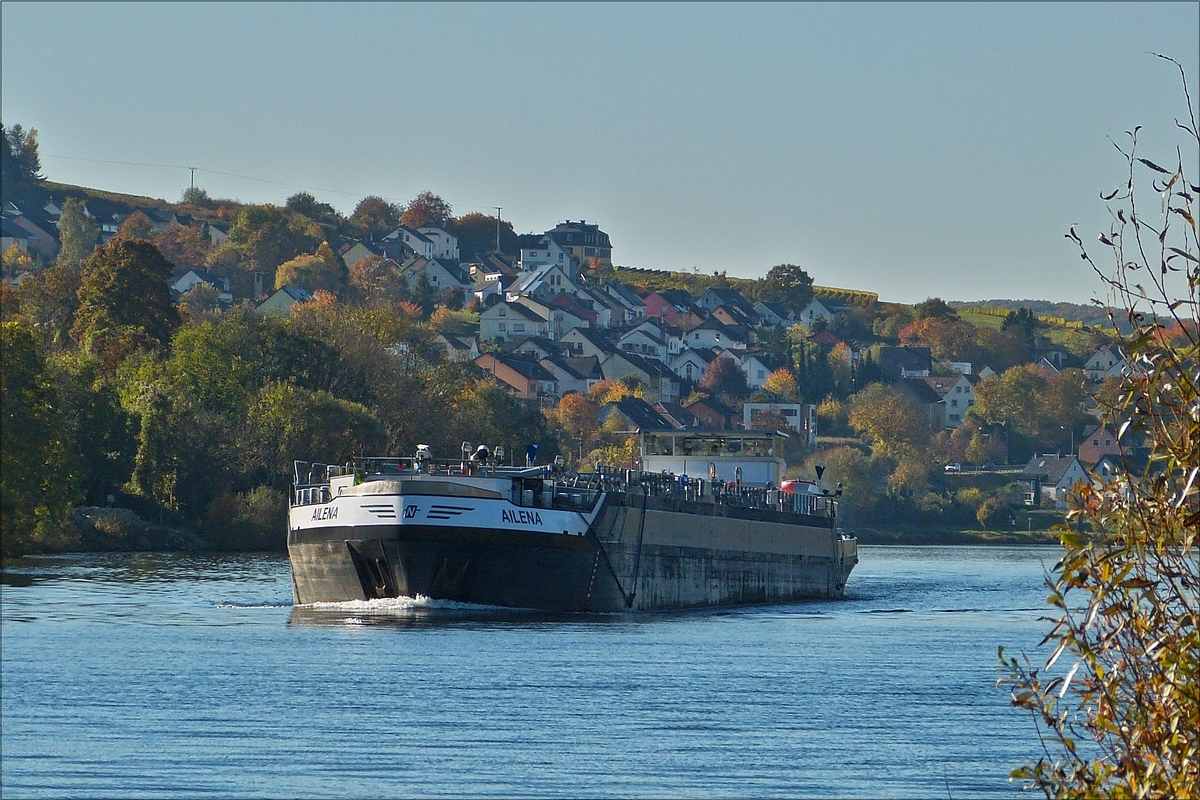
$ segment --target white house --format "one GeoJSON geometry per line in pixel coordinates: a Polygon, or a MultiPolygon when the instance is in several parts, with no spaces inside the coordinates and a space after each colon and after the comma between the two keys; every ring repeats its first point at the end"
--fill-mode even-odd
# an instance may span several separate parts
{"type": "Polygon", "coordinates": [[[561,269],[568,277],[573,282],[576,271],[575,266],[569,253],[549,236],[536,237],[522,237],[520,256],[518,264],[522,271],[530,271],[547,266],[555,266],[561,269]]]}
{"type": "Polygon", "coordinates": [[[474,361],[480,354],[477,341],[474,336],[466,336],[452,333],[442,332],[435,337],[434,342],[445,350],[449,361],[456,362],[474,361]]]}
{"type": "Polygon", "coordinates": [[[418,231],[402,225],[395,230],[383,237],[384,241],[400,242],[415,255],[431,260],[435,258],[435,244],[433,240],[418,231]]]}
{"type": "Polygon", "coordinates": [[[1088,359],[1084,367],[1084,372],[1087,378],[1094,382],[1100,382],[1111,376],[1122,377],[1128,375],[1129,371],[1128,365],[1125,359],[1116,348],[1109,347],[1100,349],[1088,359]]]}
{"type": "Polygon", "coordinates": [[[637,354],[645,358],[665,362],[668,354],[668,348],[661,338],[653,335],[651,331],[638,328],[628,332],[618,339],[617,346],[623,351],[637,354]]]}
{"type": "Polygon", "coordinates": [[[767,356],[761,353],[741,354],[739,365],[746,376],[748,386],[754,389],[758,389],[762,387],[768,376],[778,368],[767,356]]]}
{"type": "Polygon", "coordinates": [[[692,382],[699,382],[703,375],[706,368],[717,356],[711,349],[693,349],[689,348],[678,355],[670,363],[670,367],[679,377],[692,382]]]}
{"type": "Polygon", "coordinates": [[[524,296],[534,297],[544,300],[551,300],[555,295],[567,293],[573,295],[578,292],[578,288],[571,279],[567,271],[556,265],[545,265],[523,274],[507,291],[506,298],[512,300],[524,296]]]}
{"type": "Polygon", "coordinates": [[[554,340],[558,340],[569,331],[574,328],[585,328],[589,326],[589,322],[568,310],[556,305],[548,305],[530,297],[521,297],[514,301],[509,301],[509,305],[521,305],[548,321],[547,337],[554,340]]]}
{"type": "Polygon", "coordinates": [[[846,307],[827,302],[822,302],[819,298],[815,298],[801,311],[798,321],[807,327],[811,327],[817,320],[823,320],[827,323],[846,311],[846,307]]]}
{"type": "Polygon", "coordinates": [[[456,262],[459,260],[459,253],[458,238],[440,225],[430,224],[418,227],[417,232],[433,243],[433,258],[456,262]]]}
{"type": "Polygon", "coordinates": [[[339,254],[348,269],[362,259],[370,257],[377,257],[382,254],[363,242],[356,241],[342,246],[339,250],[339,254]]]}
{"type": "Polygon", "coordinates": [[[676,403],[680,397],[680,385],[677,376],[663,362],[650,360],[629,352],[616,351],[604,358],[600,364],[605,380],[617,380],[629,375],[635,376],[645,384],[653,400],[660,400],[665,403],[676,403]]]}
{"type": "Polygon", "coordinates": [[[716,320],[710,318],[700,325],[688,331],[686,335],[686,346],[693,349],[704,348],[717,348],[743,350],[747,348],[747,343],[744,337],[738,329],[726,326],[716,320]]]}
{"type": "Polygon", "coordinates": [[[414,256],[407,259],[401,267],[401,271],[411,287],[423,272],[434,290],[453,289],[463,293],[465,298],[467,292],[474,292],[474,284],[451,262],[444,262],[438,259],[430,259],[414,256]]]}
{"type": "Polygon", "coordinates": [[[208,284],[217,290],[219,302],[225,306],[232,304],[233,298],[230,289],[230,278],[218,276],[205,270],[189,270],[170,287],[181,295],[200,284],[208,284]]]}
{"type": "Polygon", "coordinates": [[[968,411],[975,403],[972,380],[963,374],[953,374],[944,376],[928,376],[912,379],[923,381],[945,401],[945,428],[955,428],[962,424],[968,411]]]}
{"type": "Polygon", "coordinates": [[[574,355],[579,356],[604,358],[617,350],[607,339],[596,331],[582,328],[576,328],[570,330],[558,339],[562,344],[570,346],[574,355]]]}
{"type": "Polygon", "coordinates": [[[529,336],[548,336],[550,327],[548,318],[542,316],[524,304],[513,302],[502,301],[480,313],[480,339],[484,341],[520,339],[529,336]]]}

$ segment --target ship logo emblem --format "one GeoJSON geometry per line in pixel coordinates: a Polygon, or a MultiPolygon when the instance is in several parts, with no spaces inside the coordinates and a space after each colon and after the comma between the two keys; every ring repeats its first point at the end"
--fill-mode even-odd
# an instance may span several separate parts
{"type": "Polygon", "coordinates": [[[383,503],[381,504],[362,504],[361,507],[378,517],[382,519],[396,519],[396,510],[394,506],[389,503],[383,503]]]}
{"type": "Polygon", "coordinates": [[[418,510],[418,505],[407,505],[404,509],[404,519],[413,519],[416,517],[418,510]]]}
{"type": "Polygon", "coordinates": [[[475,509],[472,507],[467,507],[443,505],[436,504],[431,506],[426,518],[433,520],[446,520],[460,516],[465,513],[475,509]]]}

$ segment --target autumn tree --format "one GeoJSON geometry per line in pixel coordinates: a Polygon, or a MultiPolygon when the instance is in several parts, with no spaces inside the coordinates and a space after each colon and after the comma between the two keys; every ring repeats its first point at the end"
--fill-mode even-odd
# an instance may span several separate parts
{"type": "Polygon", "coordinates": [[[197,226],[178,225],[169,227],[153,236],[152,241],[166,259],[180,269],[200,270],[206,266],[207,258],[213,247],[209,239],[201,228],[197,226]]]}
{"type": "Polygon", "coordinates": [[[769,374],[763,384],[763,389],[782,398],[793,400],[798,397],[799,388],[794,374],[788,368],[782,367],[769,374]]]}
{"type": "Polygon", "coordinates": [[[591,441],[599,426],[597,415],[600,407],[588,396],[575,392],[570,392],[561,399],[556,410],[556,416],[570,437],[583,440],[585,444],[591,441]]]}
{"type": "Polygon", "coordinates": [[[113,238],[151,240],[155,235],[155,231],[149,218],[139,210],[135,210],[121,224],[113,238]]]}
{"type": "Polygon", "coordinates": [[[791,264],[782,264],[772,267],[756,288],[757,299],[762,302],[776,302],[799,314],[813,298],[813,280],[801,267],[791,264]]]}
{"type": "Polygon", "coordinates": [[[917,457],[927,453],[931,434],[928,422],[921,411],[906,393],[895,387],[879,383],[873,383],[851,397],[849,421],[853,428],[871,441],[877,451],[898,458],[917,457]]]}
{"type": "Polygon", "coordinates": [[[438,195],[426,190],[417,195],[412,201],[405,206],[400,222],[405,226],[415,229],[427,224],[437,224],[444,225],[452,218],[452,210],[450,205],[438,195]]]}
{"type": "Polygon", "coordinates": [[[66,198],[61,207],[61,213],[58,224],[60,244],[56,264],[78,269],[86,258],[91,255],[99,240],[100,230],[96,223],[87,215],[84,203],[76,198],[66,198]]]}
{"type": "Polygon", "coordinates": [[[71,333],[76,342],[89,348],[111,365],[136,349],[166,347],[173,329],[179,325],[178,313],[171,299],[168,282],[172,267],[150,241],[136,239],[125,240],[116,239],[84,261],[78,295],[80,302],[71,333]]]}
{"type": "Polygon", "coordinates": [[[0,262],[5,273],[18,274],[23,271],[29,271],[37,269],[40,265],[36,257],[15,242],[0,254],[0,262]]]}
{"type": "Polygon", "coordinates": [[[357,301],[365,304],[401,302],[409,298],[408,283],[395,261],[379,256],[368,256],[354,262],[348,273],[348,282],[352,295],[357,301]]]}
{"type": "Polygon", "coordinates": [[[738,363],[730,358],[719,357],[712,360],[706,367],[699,385],[707,391],[727,397],[735,401],[744,400],[750,393],[745,374],[738,363]]]}

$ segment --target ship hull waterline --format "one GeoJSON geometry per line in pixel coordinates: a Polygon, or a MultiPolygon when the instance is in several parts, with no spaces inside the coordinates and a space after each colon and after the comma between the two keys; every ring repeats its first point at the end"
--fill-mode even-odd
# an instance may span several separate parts
{"type": "Polygon", "coordinates": [[[857,559],[856,547],[841,539],[832,527],[785,524],[612,505],[598,514],[585,536],[487,527],[396,524],[353,525],[292,529],[288,542],[296,604],[409,596],[505,607],[574,612],[651,611],[839,598],[857,559]]]}

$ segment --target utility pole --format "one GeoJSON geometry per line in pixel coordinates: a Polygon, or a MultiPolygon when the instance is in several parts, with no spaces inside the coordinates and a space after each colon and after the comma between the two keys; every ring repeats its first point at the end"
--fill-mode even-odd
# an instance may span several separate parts
{"type": "Polygon", "coordinates": [[[496,219],[497,219],[496,240],[496,251],[499,255],[501,248],[500,240],[501,234],[501,220],[500,213],[503,207],[494,207],[497,212],[496,219]]]}
{"type": "Polygon", "coordinates": [[[190,171],[191,175],[190,182],[190,187],[194,189],[194,173],[199,168],[195,167],[187,167],[190,171]]]}

